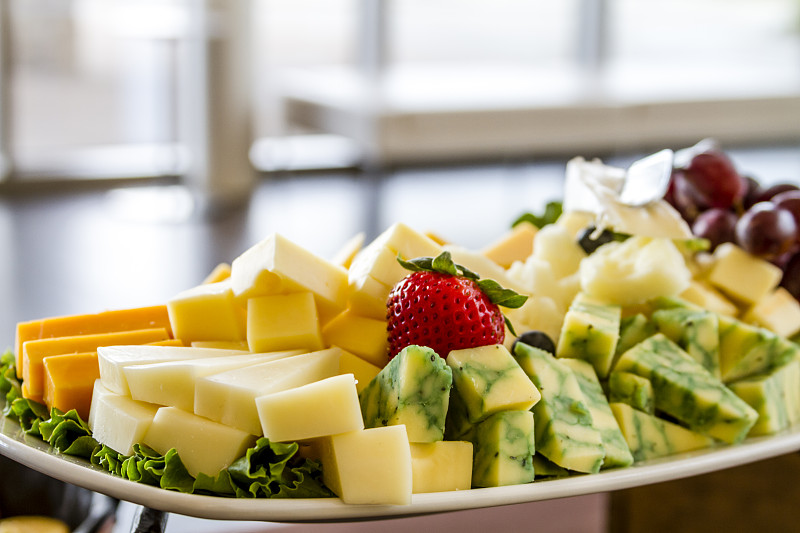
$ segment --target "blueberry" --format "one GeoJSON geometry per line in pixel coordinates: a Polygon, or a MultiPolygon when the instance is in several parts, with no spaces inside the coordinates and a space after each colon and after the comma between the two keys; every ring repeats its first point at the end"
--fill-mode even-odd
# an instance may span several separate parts
{"type": "Polygon", "coordinates": [[[515,340],[512,349],[512,353],[513,353],[517,343],[521,343],[541,349],[554,355],[556,350],[554,342],[546,333],[536,330],[523,333],[515,340]]]}

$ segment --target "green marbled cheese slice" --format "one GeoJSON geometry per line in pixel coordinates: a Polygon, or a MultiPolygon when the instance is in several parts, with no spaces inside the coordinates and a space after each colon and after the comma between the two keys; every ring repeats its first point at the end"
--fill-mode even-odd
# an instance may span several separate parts
{"type": "Polygon", "coordinates": [[[634,315],[622,318],[620,324],[620,329],[619,338],[615,352],[616,359],[623,353],[635,345],[656,333],[655,325],[643,313],[638,313],[634,315]]]}
{"type": "Polygon", "coordinates": [[[556,351],[558,358],[575,358],[584,360],[591,363],[600,378],[605,379],[610,371],[619,337],[621,314],[621,307],[616,305],[610,305],[589,296],[584,293],[578,293],[565,316],[556,351]]]}
{"type": "Polygon", "coordinates": [[[446,417],[444,436],[445,440],[453,441],[464,440],[471,441],[475,430],[475,425],[469,421],[469,415],[465,404],[457,390],[453,387],[451,389],[448,409],[446,417]]]}
{"type": "Polygon", "coordinates": [[[715,444],[713,439],[636,409],[627,404],[621,403],[611,403],[610,407],[617,421],[636,462],[709,447],[715,444]]]}
{"type": "Polygon", "coordinates": [[[794,359],[800,358],[800,347],[788,340],[781,337],[766,329],[751,325],[730,317],[719,316],[720,356],[721,376],[726,383],[761,374],[767,374],[794,359]]]}
{"type": "Polygon", "coordinates": [[[749,435],[761,435],[772,434],[783,430],[800,420],[800,361],[794,360],[789,363],[767,375],[740,381],[730,384],[729,388],[758,412],[759,418],[750,431],[749,435]]]}
{"type": "Polygon", "coordinates": [[[718,315],[710,311],[701,311],[677,308],[660,310],[653,313],[652,320],[657,329],[678,345],[716,377],[720,377],[719,348],[719,326],[718,315]]]}
{"type": "Polygon", "coordinates": [[[446,360],[448,366],[452,369],[453,385],[465,406],[469,422],[474,424],[497,412],[509,410],[529,410],[540,398],[540,393],[515,360],[503,345],[491,345],[450,351],[446,360]]]}
{"type": "Polygon", "coordinates": [[[744,438],[759,417],[755,411],[677,345],[662,334],[658,333],[622,354],[614,370],[630,372],[650,380],[654,391],[656,409],[670,415],[694,431],[714,437],[728,443],[740,442],[744,438]]]}
{"type": "Polygon", "coordinates": [[[605,453],[602,469],[632,465],[633,458],[616,420],[611,411],[607,399],[593,367],[587,362],[576,359],[564,359],[560,361],[574,372],[593,421],[594,427],[599,430],[605,453]]]}
{"type": "Polygon", "coordinates": [[[534,470],[537,479],[544,479],[551,478],[566,477],[570,475],[570,472],[566,469],[557,465],[539,453],[536,453],[533,458],[534,470]]]}
{"type": "Polygon", "coordinates": [[[362,391],[359,396],[364,423],[366,428],[405,424],[410,442],[432,442],[442,440],[452,381],[452,372],[441,357],[429,348],[413,345],[407,347],[394,357],[362,391]]]}
{"type": "Polygon", "coordinates": [[[472,481],[473,487],[491,487],[511,485],[532,482],[535,475],[533,457],[535,453],[534,418],[532,412],[514,410],[495,413],[477,425],[472,441],[474,451],[472,481]]]}
{"type": "Polygon", "coordinates": [[[625,403],[636,409],[652,415],[655,411],[655,399],[652,384],[648,379],[629,372],[622,372],[614,370],[610,373],[607,385],[609,402],[625,403]]]}
{"type": "Polygon", "coordinates": [[[540,349],[518,342],[514,355],[520,365],[541,392],[542,398],[532,409],[536,423],[536,447],[537,451],[559,466],[574,471],[588,473],[597,473],[603,464],[605,453],[600,431],[596,428],[587,403],[574,372],[560,360],[540,349]]]}

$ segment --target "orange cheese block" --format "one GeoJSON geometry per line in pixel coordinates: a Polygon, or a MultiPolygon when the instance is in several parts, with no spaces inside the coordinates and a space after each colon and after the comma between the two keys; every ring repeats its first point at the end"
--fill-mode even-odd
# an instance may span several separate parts
{"type": "Polygon", "coordinates": [[[22,392],[24,397],[39,402],[43,402],[44,386],[44,372],[43,361],[46,356],[91,352],[102,346],[127,345],[145,344],[169,339],[169,332],[164,328],[153,328],[136,330],[52,338],[31,340],[24,342],[22,346],[22,392]]]}
{"type": "Polygon", "coordinates": [[[75,408],[83,420],[88,420],[94,383],[99,377],[98,357],[96,352],[69,354],[45,357],[43,361],[44,373],[44,402],[49,409],[56,408],[64,412],[75,408]]]}
{"type": "Polygon", "coordinates": [[[185,347],[186,345],[182,340],[178,339],[169,339],[165,340],[148,343],[148,345],[161,346],[168,346],[185,347]]]}
{"type": "Polygon", "coordinates": [[[22,347],[24,342],[31,340],[113,332],[120,331],[154,328],[164,328],[172,337],[172,332],[166,305],[154,306],[101,312],[96,314],[74,315],[41,319],[17,323],[15,347],[17,377],[22,378],[22,347]]]}

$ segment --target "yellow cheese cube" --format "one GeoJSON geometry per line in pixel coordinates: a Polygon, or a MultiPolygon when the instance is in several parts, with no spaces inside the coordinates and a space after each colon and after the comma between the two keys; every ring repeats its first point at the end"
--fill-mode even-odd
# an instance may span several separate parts
{"type": "Polygon", "coordinates": [[[320,350],[323,346],[320,325],[314,298],[310,291],[283,295],[264,296],[248,300],[247,342],[251,350],[257,352],[293,349],[320,350]]]}
{"type": "Polygon", "coordinates": [[[56,408],[64,412],[75,409],[82,419],[86,420],[90,411],[92,392],[95,382],[99,377],[98,358],[96,352],[70,354],[46,357],[43,360],[45,380],[44,402],[49,409],[56,408]]]}
{"type": "Polygon", "coordinates": [[[125,368],[132,365],[149,364],[162,362],[217,357],[229,355],[239,355],[245,353],[241,351],[170,346],[132,346],[121,345],[98,348],[98,359],[100,378],[104,386],[114,393],[125,395],[130,395],[130,391],[124,371],[125,368]]]}
{"type": "Polygon", "coordinates": [[[133,445],[142,442],[158,410],[158,406],[133,400],[129,397],[115,394],[107,389],[97,380],[93,393],[89,424],[94,438],[100,443],[124,455],[133,455],[133,445]]]}
{"type": "Polygon", "coordinates": [[[167,302],[170,320],[176,337],[190,343],[194,341],[241,341],[245,339],[245,310],[235,301],[230,282],[226,281],[201,285],[180,293],[167,302]]]}
{"type": "Polygon", "coordinates": [[[249,351],[249,347],[246,341],[194,341],[190,343],[192,348],[208,348],[221,349],[245,351],[249,351]]]}
{"type": "Polygon", "coordinates": [[[357,382],[357,389],[359,394],[382,369],[345,350],[342,350],[339,365],[339,374],[353,374],[357,382]]]}
{"type": "Polygon", "coordinates": [[[207,284],[220,282],[225,280],[229,278],[231,271],[231,266],[227,263],[220,263],[213,269],[203,281],[202,284],[207,284]]]}
{"type": "Polygon", "coordinates": [[[297,441],[363,429],[364,427],[354,376],[350,374],[342,374],[284,391],[258,397],[255,401],[264,436],[275,442],[297,441]]]}
{"type": "Polygon", "coordinates": [[[763,298],[747,310],[743,317],[743,320],[768,329],[779,335],[787,338],[792,336],[800,330],[800,304],[784,287],[778,287],[777,289],[763,298]]]}
{"type": "Polygon", "coordinates": [[[526,289],[524,286],[508,275],[504,269],[479,252],[472,251],[462,247],[452,245],[448,245],[445,249],[451,253],[452,258],[455,263],[461,265],[478,274],[481,278],[494,280],[505,288],[514,290],[519,293],[526,294],[526,289]]]}
{"type": "Polygon", "coordinates": [[[737,307],[720,292],[704,282],[697,280],[692,280],[686,290],[679,295],[680,298],[703,308],[726,316],[735,317],[739,311],[737,307]]]}
{"type": "Polygon", "coordinates": [[[143,443],[164,456],[170,449],[175,448],[190,475],[196,477],[200,472],[214,477],[223,469],[228,467],[237,459],[245,454],[247,448],[255,444],[256,438],[246,432],[220,424],[173,407],[160,407],[157,412],[143,439],[143,443]]]}
{"type": "Polygon", "coordinates": [[[463,441],[439,441],[430,443],[411,443],[410,448],[412,464],[413,493],[428,493],[470,489],[472,476],[473,446],[471,442],[463,441]]]}
{"type": "Polygon", "coordinates": [[[708,276],[708,280],[711,284],[739,302],[746,304],[755,304],[778,286],[782,276],[781,269],[769,262],[749,254],[733,243],[722,243],[714,252],[715,261],[708,276]]]}
{"type": "Polygon", "coordinates": [[[178,408],[190,412],[194,410],[195,382],[202,377],[277,359],[286,356],[287,352],[276,353],[249,353],[234,355],[126,366],[123,370],[130,392],[130,396],[135,400],[178,408]]]}
{"type": "Polygon", "coordinates": [[[158,328],[163,328],[172,335],[167,309],[165,305],[128,309],[107,311],[95,314],[74,315],[41,319],[18,323],[16,327],[16,335],[15,348],[17,377],[22,377],[22,363],[23,343],[30,340],[60,337],[65,337],[121,331],[158,328]]]}
{"type": "Polygon", "coordinates": [[[255,401],[258,396],[285,390],[331,377],[339,373],[339,359],[342,352],[338,347],[330,349],[297,355],[298,351],[284,352],[285,356],[244,368],[232,370],[199,378],[195,383],[194,412],[201,416],[242,430],[260,436],[262,432],[255,401]]]}
{"type": "Polygon", "coordinates": [[[233,261],[231,276],[232,287],[236,297],[242,300],[255,297],[308,291],[314,295],[318,309],[323,316],[332,316],[345,308],[348,292],[347,270],[315,255],[278,234],[272,234],[243,253],[233,261]]]}
{"type": "Polygon", "coordinates": [[[363,316],[381,320],[385,320],[387,308],[387,301],[392,288],[376,280],[370,276],[366,275],[357,279],[351,283],[348,301],[348,308],[357,314],[363,316]]]}
{"type": "Polygon", "coordinates": [[[328,487],[347,504],[363,504],[406,505],[411,503],[412,487],[412,464],[410,447],[404,425],[395,425],[339,434],[320,440],[321,463],[325,465],[323,469],[323,482],[328,487]]]}
{"type": "Polygon", "coordinates": [[[486,247],[482,252],[487,257],[505,269],[509,268],[515,261],[523,261],[529,257],[533,251],[533,240],[538,230],[533,224],[526,222],[522,222],[516,226],[499,240],[486,247]]]}
{"type": "Polygon", "coordinates": [[[48,356],[96,351],[99,347],[123,344],[142,344],[170,338],[168,332],[163,328],[149,329],[97,334],[31,340],[23,343],[23,380],[22,391],[24,397],[39,402],[43,402],[44,386],[44,372],[43,359],[48,356]]]}
{"type": "Polygon", "coordinates": [[[351,238],[336,252],[331,261],[333,264],[338,265],[348,270],[355,256],[361,249],[365,241],[365,232],[359,232],[351,238]]]}
{"type": "Polygon", "coordinates": [[[388,345],[386,325],[386,321],[359,316],[349,309],[338,315],[325,325],[322,331],[322,335],[326,345],[336,345],[381,368],[388,363],[388,345]]]}

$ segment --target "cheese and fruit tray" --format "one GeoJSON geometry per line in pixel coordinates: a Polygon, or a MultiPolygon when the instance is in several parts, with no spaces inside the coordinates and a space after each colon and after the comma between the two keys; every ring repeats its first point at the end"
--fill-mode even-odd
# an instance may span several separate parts
{"type": "Polygon", "coordinates": [[[399,222],[369,242],[356,235],[334,258],[323,258],[274,233],[214,271],[202,282],[155,306],[33,320],[17,324],[15,345],[2,358],[0,390],[5,398],[0,453],[64,481],[161,510],[209,518],[287,521],[314,521],[411,515],[517,503],[614,490],[704,473],[800,450],[800,190],[792,184],[766,188],[740,174],[720,148],[701,143],[670,158],[664,194],[634,206],[619,195],[632,174],[596,160],[572,159],[567,165],[563,202],[550,202],[544,214],[520,216],[507,233],[477,252],[399,222]]]}

